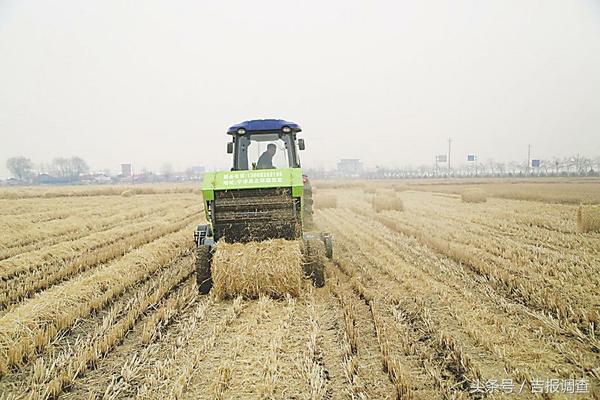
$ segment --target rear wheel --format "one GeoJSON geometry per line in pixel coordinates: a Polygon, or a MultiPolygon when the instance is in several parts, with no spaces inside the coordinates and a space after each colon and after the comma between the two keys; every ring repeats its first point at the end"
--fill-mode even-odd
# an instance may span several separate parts
{"type": "Polygon", "coordinates": [[[325,247],[326,256],[328,259],[332,259],[333,255],[333,242],[332,238],[330,234],[323,234],[323,240],[325,247]]]}
{"type": "Polygon", "coordinates": [[[306,277],[311,278],[314,287],[323,287],[325,283],[324,262],[326,251],[325,246],[323,241],[317,238],[310,238],[305,241],[305,253],[306,261],[305,259],[304,272],[306,277]]]}
{"type": "Polygon", "coordinates": [[[200,294],[208,294],[212,288],[211,265],[211,255],[210,246],[206,245],[199,245],[196,250],[196,273],[197,283],[199,290],[200,294]]]}

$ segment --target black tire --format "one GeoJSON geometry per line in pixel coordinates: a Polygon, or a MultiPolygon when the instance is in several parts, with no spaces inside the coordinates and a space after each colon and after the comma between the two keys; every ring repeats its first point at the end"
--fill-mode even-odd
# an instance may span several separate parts
{"type": "Polygon", "coordinates": [[[200,294],[208,294],[210,291],[213,285],[211,273],[211,255],[210,246],[206,245],[199,245],[196,250],[196,273],[197,283],[199,290],[200,294]]]}
{"type": "Polygon", "coordinates": [[[326,252],[324,242],[319,238],[310,238],[305,241],[305,257],[306,257],[304,269],[305,276],[312,280],[313,286],[319,288],[325,286],[324,261],[324,257],[326,252]]]}
{"type": "Polygon", "coordinates": [[[327,235],[325,236],[324,237],[324,241],[326,252],[326,256],[328,259],[332,259],[333,255],[333,241],[331,236],[327,235]]]}

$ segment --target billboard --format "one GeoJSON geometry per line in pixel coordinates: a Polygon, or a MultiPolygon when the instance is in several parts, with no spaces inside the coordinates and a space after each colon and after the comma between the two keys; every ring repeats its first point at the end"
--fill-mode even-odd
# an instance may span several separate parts
{"type": "Polygon", "coordinates": [[[534,167],[540,167],[540,160],[538,159],[534,159],[532,160],[531,161],[531,166],[534,167]]]}
{"type": "Polygon", "coordinates": [[[447,156],[445,155],[440,155],[436,156],[436,162],[447,162],[447,156]]]}
{"type": "Polygon", "coordinates": [[[472,162],[476,160],[476,156],[472,154],[468,154],[470,155],[467,155],[467,161],[468,161],[472,162]]]}

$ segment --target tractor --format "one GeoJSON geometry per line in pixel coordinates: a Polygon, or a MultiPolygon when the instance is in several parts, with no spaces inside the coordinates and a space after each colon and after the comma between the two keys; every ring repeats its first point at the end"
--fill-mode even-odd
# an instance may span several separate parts
{"type": "Polygon", "coordinates": [[[333,253],[333,238],[329,233],[309,231],[312,226],[312,189],[307,176],[302,174],[298,150],[305,150],[304,140],[297,137],[301,130],[299,124],[279,119],[248,120],[230,127],[226,133],[232,137],[227,144],[227,154],[233,154],[233,165],[230,171],[208,172],[204,174],[202,193],[207,224],[198,225],[194,233],[196,248],[196,273],[200,294],[208,294],[212,287],[211,267],[212,255],[218,242],[223,240],[229,243],[244,243],[273,239],[302,240],[304,275],[312,280],[314,287],[321,287],[325,284],[324,257],[331,258],[333,253]]]}

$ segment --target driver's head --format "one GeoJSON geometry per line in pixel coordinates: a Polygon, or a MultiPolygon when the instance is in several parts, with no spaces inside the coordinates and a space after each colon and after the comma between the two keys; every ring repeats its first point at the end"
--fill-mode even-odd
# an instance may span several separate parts
{"type": "Polygon", "coordinates": [[[271,156],[275,155],[276,151],[276,145],[272,143],[267,145],[267,151],[271,156]]]}

